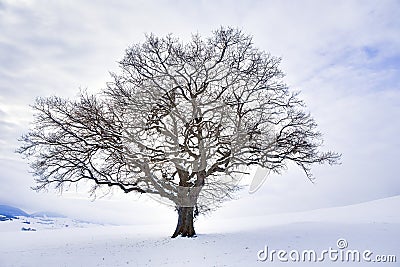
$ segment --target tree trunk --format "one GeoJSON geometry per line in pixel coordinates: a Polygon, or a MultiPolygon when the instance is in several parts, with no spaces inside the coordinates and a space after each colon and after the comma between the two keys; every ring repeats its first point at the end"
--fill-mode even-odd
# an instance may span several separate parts
{"type": "Polygon", "coordinates": [[[172,236],[173,239],[179,235],[183,237],[196,237],[196,233],[195,233],[193,221],[194,217],[194,208],[192,207],[178,207],[178,221],[175,232],[172,236]]]}

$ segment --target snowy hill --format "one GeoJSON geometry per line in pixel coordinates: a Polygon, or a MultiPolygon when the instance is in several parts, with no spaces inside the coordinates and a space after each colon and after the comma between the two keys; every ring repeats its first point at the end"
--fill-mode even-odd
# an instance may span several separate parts
{"type": "Polygon", "coordinates": [[[31,214],[29,214],[22,210],[18,208],[12,206],[4,205],[0,205],[0,232],[27,231],[33,231],[54,229],[58,229],[71,227],[76,228],[83,228],[97,226],[99,225],[94,223],[84,221],[67,218],[67,217],[57,213],[49,212],[38,212],[31,214]]]}
{"type": "Polygon", "coordinates": [[[6,205],[0,205],[0,216],[4,218],[11,218],[17,216],[29,216],[27,213],[22,210],[15,207],[10,206],[6,205]]]}
{"type": "Polygon", "coordinates": [[[45,212],[36,212],[31,214],[30,216],[33,217],[40,217],[57,218],[66,218],[66,216],[58,213],[52,212],[48,212],[49,211],[45,212]]]}
{"type": "Polygon", "coordinates": [[[29,214],[21,209],[12,206],[6,205],[0,205],[0,215],[4,218],[11,218],[20,216],[27,217],[40,217],[59,218],[64,218],[67,217],[63,215],[58,213],[52,212],[37,212],[30,214],[29,214]]]}
{"type": "MultiPolygon", "coordinates": [[[[26,232],[17,230],[2,231],[0,246],[0,266],[289,266],[398,266],[400,259],[400,216],[398,212],[400,197],[393,197],[380,200],[349,206],[286,214],[217,220],[211,217],[200,219],[196,222],[196,229],[199,234],[197,238],[192,239],[182,238],[173,239],[169,237],[175,225],[157,225],[103,226],[83,228],[65,227],[52,230],[44,230],[33,232],[26,232]],[[357,261],[355,252],[358,252],[361,258],[357,261]],[[315,260],[310,251],[316,252],[315,260]],[[378,262],[384,259],[387,263],[378,262]],[[297,254],[299,261],[295,262],[297,254]]],[[[0,229],[4,226],[4,222],[0,222],[0,229]]]]}

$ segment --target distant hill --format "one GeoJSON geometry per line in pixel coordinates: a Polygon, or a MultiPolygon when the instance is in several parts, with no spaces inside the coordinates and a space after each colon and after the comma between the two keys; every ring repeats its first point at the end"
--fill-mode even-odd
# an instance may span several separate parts
{"type": "Polygon", "coordinates": [[[34,217],[39,217],[44,218],[42,217],[53,218],[65,218],[67,217],[63,215],[58,213],[52,212],[37,212],[32,214],[29,216],[34,217]]]}
{"type": "Polygon", "coordinates": [[[14,218],[18,216],[30,217],[45,218],[43,217],[52,218],[65,218],[67,217],[63,215],[58,213],[52,212],[38,212],[30,214],[29,214],[22,210],[18,208],[12,206],[6,205],[0,205],[0,218],[14,218]]]}
{"type": "Polygon", "coordinates": [[[4,215],[1,217],[7,217],[24,216],[29,217],[30,215],[22,210],[18,208],[6,205],[0,205],[0,215],[4,215]]]}

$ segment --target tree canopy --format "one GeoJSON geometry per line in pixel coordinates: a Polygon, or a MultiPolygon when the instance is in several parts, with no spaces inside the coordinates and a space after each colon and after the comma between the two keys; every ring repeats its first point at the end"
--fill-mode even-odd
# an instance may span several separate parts
{"type": "Polygon", "coordinates": [[[38,98],[33,107],[36,112],[32,130],[22,137],[23,144],[18,151],[32,158],[31,166],[34,171],[38,190],[51,186],[63,190],[65,186],[84,180],[92,181],[92,194],[102,186],[117,187],[126,193],[133,192],[158,195],[174,204],[179,212],[178,226],[174,235],[194,236],[194,226],[182,226],[195,215],[208,210],[229,197],[230,193],[237,190],[237,174],[241,172],[243,166],[258,166],[279,174],[292,161],[302,168],[309,179],[313,179],[310,169],[313,163],[337,163],[339,155],[333,152],[321,152],[322,137],[314,120],[306,110],[303,101],[284,84],[282,72],[279,68],[280,59],[254,47],[251,37],[234,28],[220,28],[206,39],[195,33],[187,44],[170,34],[163,38],[147,34],[145,42],[133,45],[126,50],[125,57],[119,62],[120,72],[111,74],[112,80],[107,87],[95,96],[82,91],[77,99],[65,99],[58,97],[38,98]]]}

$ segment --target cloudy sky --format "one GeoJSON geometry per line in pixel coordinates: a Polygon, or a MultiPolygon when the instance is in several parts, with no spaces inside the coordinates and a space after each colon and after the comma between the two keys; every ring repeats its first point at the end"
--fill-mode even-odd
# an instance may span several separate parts
{"type": "Polygon", "coordinates": [[[26,162],[13,152],[18,146],[17,138],[28,130],[32,115],[29,105],[39,96],[55,95],[73,98],[82,87],[96,93],[110,80],[109,71],[117,71],[117,61],[122,59],[125,49],[131,44],[143,41],[145,32],[163,35],[171,33],[185,41],[193,32],[206,36],[220,25],[238,27],[254,37],[255,46],[283,59],[281,67],[286,74],[285,81],[294,90],[299,90],[324,135],[325,147],[342,153],[342,166],[316,166],[313,171],[318,181],[313,186],[296,166],[291,166],[282,176],[270,175],[260,190],[251,195],[246,188],[238,195],[238,199],[225,204],[214,216],[247,216],[350,204],[400,194],[400,181],[398,172],[400,140],[400,2],[387,0],[375,1],[316,1],[177,1],[117,1],[61,0],[57,1],[35,0],[0,0],[0,203],[17,205],[29,211],[52,210],[75,216],[120,222],[164,221],[166,216],[174,221],[175,215],[173,210],[141,197],[116,195],[92,202],[83,192],[70,192],[60,196],[53,191],[37,193],[30,190],[33,180],[26,162]],[[153,212],[146,218],[137,215],[149,210],[153,212]]]}

